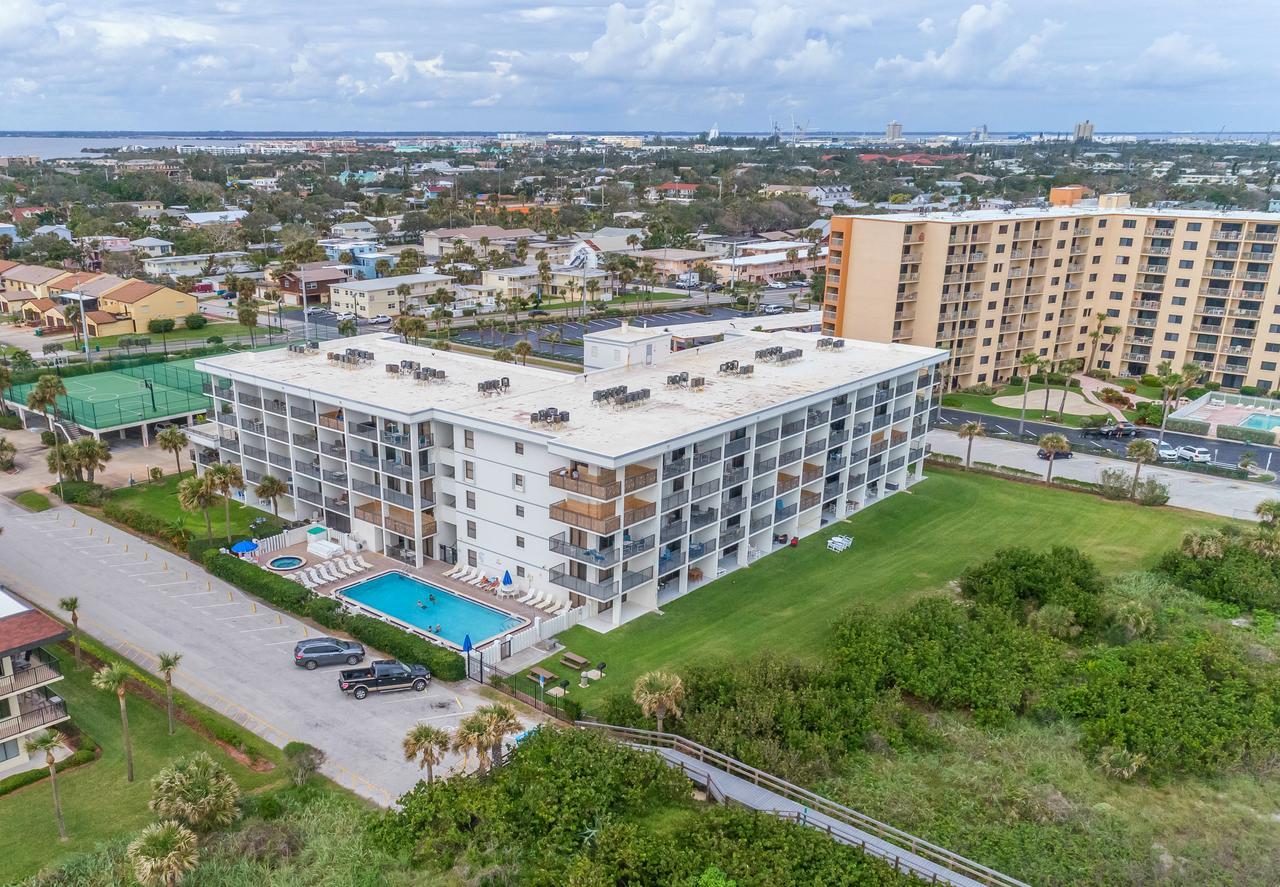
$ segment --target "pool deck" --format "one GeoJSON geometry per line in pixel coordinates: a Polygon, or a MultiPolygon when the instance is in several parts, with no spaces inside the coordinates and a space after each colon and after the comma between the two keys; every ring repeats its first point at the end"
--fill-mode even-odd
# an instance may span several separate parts
{"type": "MultiPolygon", "coordinates": [[[[515,597],[504,597],[452,579],[443,574],[453,566],[433,559],[424,568],[416,568],[397,559],[369,551],[359,553],[373,568],[358,575],[348,577],[316,587],[316,593],[335,598],[343,588],[354,585],[390,571],[401,572],[459,596],[523,619],[526,623],[502,635],[518,632],[532,624],[536,618],[548,619],[549,613],[518,603],[515,597]]],[[[262,555],[261,564],[283,556],[297,556],[307,561],[299,570],[315,566],[325,561],[308,552],[303,542],[262,555]]],[[[452,648],[448,642],[429,634],[432,639],[452,648]]],[[[422,630],[405,623],[406,627],[418,633],[422,630]]],[[[271,571],[283,575],[293,571],[271,571]]]]}
{"type": "MultiPolygon", "coordinates": [[[[1256,425],[1247,425],[1246,420],[1255,417],[1265,417],[1273,420],[1280,428],[1280,403],[1269,409],[1250,409],[1240,404],[1210,404],[1202,407],[1188,418],[1206,422],[1210,425],[1209,434],[1214,435],[1218,425],[1258,428],[1256,425]]],[[[1263,428],[1258,430],[1272,430],[1263,428]]]]}

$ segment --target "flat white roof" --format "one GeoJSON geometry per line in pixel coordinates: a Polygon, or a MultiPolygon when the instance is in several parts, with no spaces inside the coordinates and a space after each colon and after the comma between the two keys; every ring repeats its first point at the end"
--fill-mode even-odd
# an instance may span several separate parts
{"type": "Polygon", "coordinates": [[[0,588],[0,618],[4,618],[10,616],[30,610],[31,608],[24,603],[9,594],[2,588],[0,588]]]}
{"type": "MultiPolygon", "coordinates": [[[[738,256],[734,258],[725,258],[717,260],[711,264],[729,266],[740,266],[770,264],[789,261],[786,250],[779,252],[770,252],[753,255],[738,256]]],[[[808,258],[807,251],[810,245],[806,243],[805,248],[796,259],[798,260],[808,258]]],[[[827,248],[823,247],[819,249],[819,256],[827,256],[827,248]]]]}
{"type": "Polygon", "coordinates": [[[792,332],[746,333],[717,343],[670,354],[655,366],[627,366],[580,374],[494,362],[491,358],[406,344],[384,333],[345,338],[334,345],[373,351],[374,364],[353,370],[329,363],[324,353],[301,355],[282,349],[221,355],[202,359],[196,365],[201,370],[408,421],[421,421],[433,416],[546,439],[554,452],[623,462],[674,446],[685,438],[762,413],[780,414],[798,406],[799,402],[851,383],[893,376],[940,360],[945,351],[909,345],[850,341],[842,350],[816,350],[817,334],[792,332]],[[593,391],[619,385],[652,391],[650,399],[626,411],[593,405],[593,391]],[[385,373],[385,365],[410,359],[447,373],[447,382],[425,384],[385,373]],[[803,358],[785,366],[756,362],[756,350],[776,345],[804,350],[803,358]],[[568,425],[552,430],[530,425],[531,413],[551,408],[571,413],[568,425]],[[665,388],[666,376],[683,371],[706,379],[702,392],[665,388]],[[484,397],[477,392],[478,383],[505,376],[511,380],[507,394],[484,397]],[[756,365],[752,376],[719,376],[719,365],[732,359],[756,365]]]}
{"type": "Polygon", "coordinates": [[[935,222],[954,224],[992,222],[1009,220],[1075,217],[1132,216],[1159,218],[1187,218],[1200,220],[1255,221],[1280,224],[1280,214],[1258,211],[1236,211],[1196,210],[1173,207],[1167,208],[1135,207],[1103,208],[1091,207],[1021,207],[1008,210],[996,209],[947,212],[911,212],[884,214],[848,214],[852,218],[903,223],[935,222]]]}
{"type": "Polygon", "coordinates": [[[445,282],[454,280],[453,276],[430,273],[420,273],[416,274],[396,276],[366,280],[355,280],[334,284],[333,288],[345,290],[352,290],[360,292],[369,292],[385,290],[394,290],[401,284],[411,285],[420,283],[427,284],[445,282]]]}

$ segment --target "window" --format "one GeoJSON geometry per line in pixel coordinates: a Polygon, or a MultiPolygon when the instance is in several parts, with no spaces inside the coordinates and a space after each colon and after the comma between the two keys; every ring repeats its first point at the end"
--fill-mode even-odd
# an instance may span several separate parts
{"type": "Polygon", "coordinates": [[[982,341],[983,346],[986,347],[991,345],[993,341],[991,337],[984,337],[982,341]]]}
{"type": "Polygon", "coordinates": [[[1119,240],[1119,245],[1122,247],[1129,247],[1133,245],[1133,238],[1129,237],[1120,237],[1119,240]]]}
{"type": "Polygon", "coordinates": [[[994,263],[992,270],[995,273],[1001,272],[1003,269],[1003,263],[994,263]]]}
{"type": "Polygon", "coordinates": [[[1280,343],[1266,343],[1264,347],[1265,347],[1265,351],[1275,353],[1280,351],[1280,343]]]}
{"type": "Polygon", "coordinates": [[[1095,246],[1100,247],[1104,246],[1104,238],[1098,236],[1095,240],[1095,246]]]}
{"type": "Polygon", "coordinates": [[[1109,294],[1109,298],[1112,300],[1122,300],[1124,296],[1123,292],[1117,291],[1111,291],[1109,294]]]}
{"type": "Polygon", "coordinates": [[[466,491],[465,496],[466,507],[473,510],[477,508],[476,501],[476,496],[474,491],[466,491]]]}
{"type": "Polygon", "coordinates": [[[997,292],[999,289],[999,284],[996,282],[991,283],[989,288],[991,292],[997,292]]]}
{"type": "Polygon", "coordinates": [[[1176,352],[1169,350],[1162,350],[1161,355],[1162,359],[1174,359],[1176,352]]]}
{"type": "Polygon", "coordinates": [[[1059,223],[1059,230],[1063,230],[1063,231],[1067,230],[1068,226],[1068,222],[1064,220],[1059,223]]]}
{"type": "Polygon", "coordinates": [[[1061,258],[1055,258],[1051,267],[1058,268],[1062,267],[1063,261],[1061,258]]]}
{"type": "Polygon", "coordinates": [[[469,567],[478,567],[477,553],[473,550],[467,550],[467,562],[469,567]]]}
{"type": "Polygon", "coordinates": [[[990,359],[989,356],[981,356],[978,362],[982,365],[985,365],[989,363],[990,359]]]}
{"type": "Polygon", "coordinates": [[[516,574],[518,578],[523,578],[526,574],[525,568],[521,565],[517,565],[516,570],[516,574]]]}
{"type": "Polygon", "coordinates": [[[1174,306],[1184,306],[1186,303],[1186,297],[1180,296],[1173,296],[1171,301],[1174,306]]]}
{"type": "Polygon", "coordinates": [[[1178,269],[1192,269],[1194,266],[1194,260],[1190,260],[1183,259],[1178,261],[1178,269]]]}
{"type": "Polygon", "coordinates": [[[518,535],[515,538],[516,547],[521,548],[525,548],[525,537],[518,535]]]}
{"type": "Polygon", "coordinates": [[[1280,324],[1270,324],[1269,327],[1269,332],[1273,334],[1280,333],[1280,324]]]}
{"type": "Polygon", "coordinates": [[[523,474],[513,473],[512,478],[512,485],[514,490],[521,492],[523,492],[525,488],[525,477],[523,474]]]}
{"type": "Polygon", "coordinates": [[[1175,324],[1180,324],[1183,320],[1183,316],[1176,314],[1171,314],[1168,318],[1169,322],[1175,324]]]}
{"type": "Polygon", "coordinates": [[[998,234],[1004,234],[1008,233],[1008,224],[1003,224],[998,226],[998,234]]]}
{"type": "Polygon", "coordinates": [[[1042,333],[1042,339],[1046,339],[1050,338],[1052,332],[1047,330],[1042,333]]]}
{"type": "Polygon", "coordinates": [[[994,326],[994,319],[988,319],[984,321],[984,329],[992,329],[994,326]]]}
{"type": "Polygon", "coordinates": [[[515,514],[517,518],[523,518],[525,515],[525,509],[523,505],[515,505],[515,514]]]}
{"type": "Polygon", "coordinates": [[[1176,342],[1179,338],[1179,334],[1175,332],[1166,332],[1164,335],[1164,340],[1170,342],[1176,342]]]}
{"type": "Polygon", "coordinates": [[[1058,240],[1056,243],[1056,248],[1059,249],[1065,248],[1066,244],[1066,240],[1058,240]]]}
{"type": "Polygon", "coordinates": [[[1112,281],[1118,283],[1122,283],[1126,281],[1126,275],[1122,273],[1113,273],[1112,277],[1112,281]]]}
{"type": "Polygon", "coordinates": [[[1198,249],[1198,243],[1195,241],[1184,241],[1182,245],[1182,249],[1190,251],[1194,251],[1198,249]]]}
{"type": "Polygon", "coordinates": [[[464,478],[469,481],[475,481],[475,466],[473,462],[464,460],[464,478]]]}
{"type": "Polygon", "coordinates": [[[1202,223],[1198,222],[1188,222],[1187,227],[1188,232],[1196,232],[1200,231],[1202,227],[1202,223]]]}
{"type": "Polygon", "coordinates": [[[1097,228],[1102,229],[1107,226],[1107,219],[1100,219],[1097,223],[1097,228]]]}
{"type": "Polygon", "coordinates": [[[987,310],[995,310],[997,306],[997,302],[991,301],[987,303],[987,310]]]}
{"type": "Polygon", "coordinates": [[[474,432],[470,430],[464,430],[464,447],[468,449],[474,449],[474,432]]]}
{"type": "Polygon", "coordinates": [[[1095,255],[1091,257],[1090,263],[1093,265],[1098,265],[1101,261],[1101,256],[1095,255]]]}
{"type": "Polygon", "coordinates": [[[997,244],[995,250],[995,254],[1003,254],[1005,251],[1005,244],[997,244]]]}
{"type": "Polygon", "coordinates": [[[1116,264],[1121,265],[1127,265],[1130,263],[1131,259],[1128,255],[1122,255],[1120,256],[1116,256],[1116,264]]]}
{"type": "Polygon", "coordinates": [[[1122,228],[1127,229],[1136,229],[1136,219],[1124,219],[1122,223],[1122,228]]]}
{"type": "Polygon", "coordinates": [[[514,443],[514,450],[517,455],[524,455],[524,446],[523,442],[518,441],[514,443]]]}
{"type": "Polygon", "coordinates": [[[14,739],[0,743],[0,761],[5,761],[17,757],[19,753],[19,741],[14,739]]]}
{"type": "Polygon", "coordinates": [[[473,520],[468,520],[466,523],[466,537],[473,539],[477,538],[477,523],[473,520]]]}

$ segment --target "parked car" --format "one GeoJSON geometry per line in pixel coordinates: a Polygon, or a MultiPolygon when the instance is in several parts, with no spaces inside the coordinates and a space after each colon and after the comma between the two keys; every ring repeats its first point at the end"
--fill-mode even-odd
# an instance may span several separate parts
{"type": "Polygon", "coordinates": [[[1103,437],[1114,438],[1133,438],[1140,435],[1140,429],[1135,425],[1126,421],[1122,421],[1104,424],[1098,431],[1099,435],[1103,437]]]}
{"type": "Polygon", "coordinates": [[[1040,447],[1037,454],[1040,459],[1047,460],[1051,459],[1055,460],[1072,458],[1072,454],[1071,450],[1050,452],[1040,447]]]}
{"type": "Polygon", "coordinates": [[[785,308],[780,305],[765,305],[762,310],[762,314],[767,315],[777,315],[785,313],[785,308]]]}
{"type": "Polygon", "coordinates": [[[779,281],[772,281],[767,284],[767,288],[772,289],[778,290],[783,289],[787,289],[789,285],[787,283],[779,281]]]}
{"type": "Polygon", "coordinates": [[[1210,451],[1205,448],[1187,445],[1176,448],[1176,452],[1178,459],[1198,463],[1209,463],[1213,460],[1210,451]]]}
{"type": "Polygon", "coordinates": [[[340,322],[348,320],[357,320],[355,313],[345,312],[334,315],[336,320],[340,322]]]}
{"type": "Polygon", "coordinates": [[[551,315],[548,311],[540,309],[534,309],[528,312],[528,316],[532,318],[548,317],[551,315]]]}
{"type": "Polygon", "coordinates": [[[416,693],[424,691],[430,683],[431,677],[430,671],[423,665],[408,665],[395,660],[374,660],[370,667],[345,670],[340,673],[339,688],[345,693],[349,693],[359,700],[364,699],[370,692],[387,692],[413,689],[416,693]]]}
{"type": "Polygon", "coordinates": [[[329,637],[319,637],[304,640],[297,643],[294,649],[294,664],[312,671],[321,665],[330,665],[341,664],[356,665],[365,658],[365,649],[360,643],[329,637]]]}
{"type": "Polygon", "coordinates": [[[309,316],[325,316],[332,313],[326,308],[318,306],[312,306],[305,309],[305,314],[309,316]]]}
{"type": "Polygon", "coordinates": [[[1157,445],[1157,458],[1161,461],[1175,461],[1180,458],[1176,449],[1167,443],[1161,443],[1157,445]]]}
{"type": "Polygon", "coordinates": [[[368,323],[371,325],[384,325],[389,324],[393,321],[390,316],[383,314],[378,314],[369,319],[368,323]]]}

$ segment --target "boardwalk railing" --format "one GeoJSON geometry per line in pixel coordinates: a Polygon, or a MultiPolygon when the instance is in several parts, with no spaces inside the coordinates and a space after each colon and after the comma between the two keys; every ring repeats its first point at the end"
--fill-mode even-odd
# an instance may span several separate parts
{"type": "MultiPolygon", "coordinates": [[[[749,782],[802,807],[801,811],[761,810],[826,832],[833,838],[890,863],[894,868],[933,883],[971,884],[976,883],[993,887],[1029,887],[1025,883],[936,845],[681,736],[673,734],[578,720],[577,726],[601,731],[623,743],[656,749],[669,749],[695,759],[730,775],[749,782]],[[881,840],[868,843],[869,835],[881,840]]],[[[709,797],[724,802],[725,795],[721,787],[714,784],[710,773],[698,773],[680,762],[681,770],[692,779],[706,785],[709,797]]]]}

